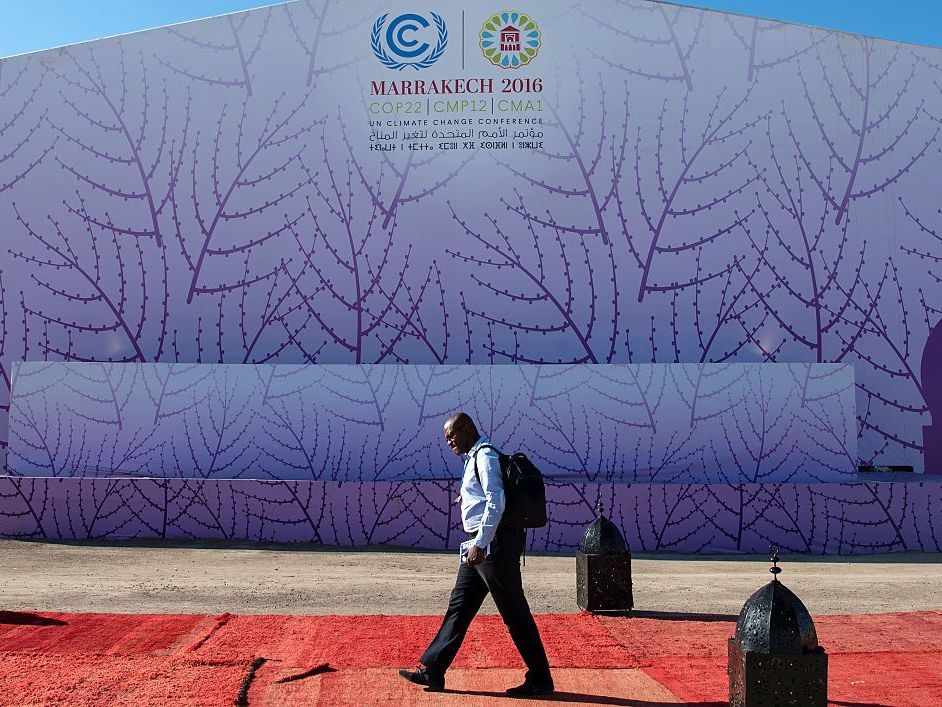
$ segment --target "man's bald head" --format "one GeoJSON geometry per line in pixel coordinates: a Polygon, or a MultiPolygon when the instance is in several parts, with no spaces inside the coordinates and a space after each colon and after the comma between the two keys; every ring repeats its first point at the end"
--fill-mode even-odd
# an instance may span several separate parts
{"type": "Polygon", "coordinates": [[[466,454],[478,439],[480,435],[472,418],[466,412],[456,412],[449,416],[444,425],[444,433],[447,444],[456,455],[466,454]]]}
{"type": "Polygon", "coordinates": [[[474,426],[473,419],[467,413],[459,411],[454,413],[448,417],[445,423],[445,427],[451,427],[453,428],[467,426],[467,425],[474,426]]]}

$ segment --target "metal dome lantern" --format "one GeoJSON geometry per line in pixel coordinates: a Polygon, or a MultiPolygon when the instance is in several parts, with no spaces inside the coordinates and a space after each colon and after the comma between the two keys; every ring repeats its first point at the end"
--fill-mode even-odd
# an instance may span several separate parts
{"type": "Polygon", "coordinates": [[[769,705],[827,707],[827,654],[818,644],[815,628],[810,614],[800,599],[779,580],[778,549],[772,546],[771,553],[773,580],[753,594],[745,603],[737,620],[735,636],[728,642],[728,665],[731,707],[754,707],[769,705]]]}
{"type": "Polygon", "coordinates": [[[577,604],[579,608],[594,613],[628,613],[633,607],[631,572],[631,556],[622,534],[604,515],[600,497],[597,506],[598,516],[587,528],[576,556],[576,582],[577,604]]]}

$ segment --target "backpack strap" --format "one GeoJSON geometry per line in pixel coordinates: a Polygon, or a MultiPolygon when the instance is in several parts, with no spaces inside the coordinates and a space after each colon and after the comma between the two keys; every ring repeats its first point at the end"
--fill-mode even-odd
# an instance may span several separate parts
{"type": "MultiPolygon", "coordinates": [[[[498,454],[500,472],[501,484],[506,495],[507,491],[507,477],[505,471],[503,460],[506,456],[497,448],[491,444],[484,444],[477,448],[473,457],[475,475],[479,484],[481,483],[477,463],[477,453],[483,449],[492,449],[498,454]]],[[[524,567],[526,563],[525,557],[526,549],[526,532],[524,529],[524,548],[522,552],[523,562],[524,567]]],[[[502,527],[505,519],[503,515],[497,527],[502,527]]]]}
{"type": "MultiPolygon", "coordinates": [[[[483,444],[476,449],[473,458],[475,475],[480,485],[481,482],[477,462],[477,453],[484,449],[493,449],[498,455],[500,461],[501,451],[491,444],[483,444]]],[[[505,485],[504,482],[503,468],[501,464],[501,477],[502,485],[505,485]]]]}

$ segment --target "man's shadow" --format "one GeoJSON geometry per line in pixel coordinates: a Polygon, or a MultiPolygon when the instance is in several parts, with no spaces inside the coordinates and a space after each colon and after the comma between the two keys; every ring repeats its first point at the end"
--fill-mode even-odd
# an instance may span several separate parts
{"type": "MultiPolygon", "coordinates": [[[[539,700],[549,702],[563,702],[592,705],[607,705],[619,707],[667,707],[678,703],[657,702],[635,699],[562,691],[556,691],[550,694],[538,696],[539,700]]],[[[515,699],[503,692],[447,689],[446,693],[458,694],[481,697],[488,697],[510,699],[515,699]]],[[[728,702],[700,702],[698,703],[684,703],[689,707],[728,707],[728,702]]]]}
{"type": "MultiPolygon", "coordinates": [[[[540,700],[550,702],[565,702],[592,705],[607,705],[619,707],[668,707],[677,703],[658,702],[626,698],[559,691],[546,695],[539,696],[540,700]]],[[[502,692],[463,690],[445,690],[446,693],[460,694],[472,696],[514,699],[502,692]]],[[[881,703],[835,701],[830,702],[843,707],[890,707],[881,703]]],[[[710,702],[682,703],[689,707],[728,707],[729,702],[710,702]]]]}
{"type": "Polygon", "coordinates": [[[4,611],[0,611],[0,625],[18,625],[41,626],[62,626],[67,625],[67,622],[57,619],[41,616],[37,614],[26,612],[4,611]]]}

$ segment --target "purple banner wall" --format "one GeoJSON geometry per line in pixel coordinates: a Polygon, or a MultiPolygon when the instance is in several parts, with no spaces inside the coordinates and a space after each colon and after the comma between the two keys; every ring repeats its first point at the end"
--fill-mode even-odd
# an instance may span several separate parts
{"type": "MultiPolygon", "coordinates": [[[[937,177],[942,161],[942,51],[642,0],[600,0],[589,5],[549,0],[513,12],[464,1],[419,8],[404,3],[300,1],[0,61],[0,351],[1,405],[9,406],[12,362],[339,364],[438,365],[829,363],[854,365],[859,460],[942,472],[942,277],[942,236],[937,177]]],[[[10,477],[0,480],[2,533],[34,537],[202,536],[443,547],[452,543],[447,483],[10,477]]],[[[609,485],[615,517],[640,550],[764,550],[767,540],[808,553],[936,549],[938,486],[927,484],[716,484],[609,485]]],[[[43,445],[66,454],[65,468],[109,468],[123,453],[78,443],[77,411],[103,422],[101,395],[78,406],[78,392],[68,416],[33,416],[38,430],[18,437],[18,464],[43,445]]],[[[535,547],[571,549],[591,511],[597,486],[574,482],[553,490],[553,524],[534,538],[535,547]]]]}
{"type": "Polygon", "coordinates": [[[507,451],[523,451],[550,477],[594,481],[695,483],[848,481],[856,478],[856,434],[853,367],[846,364],[674,364],[466,366],[384,365],[269,365],[63,363],[18,363],[13,370],[9,464],[17,474],[45,476],[146,476],[364,481],[455,478],[461,467],[444,444],[442,427],[447,414],[462,409],[472,414],[485,434],[507,451]]]}
{"type": "MultiPolygon", "coordinates": [[[[247,480],[42,478],[0,477],[0,519],[6,537],[70,539],[101,538],[185,538],[314,543],[345,546],[387,545],[431,549],[454,548],[464,537],[453,498],[457,486],[429,481],[358,483],[247,480]]],[[[907,551],[942,552],[942,483],[763,484],[581,484],[549,486],[550,524],[528,533],[532,550],[570,552],[578,546],[600,493],[608,515],[622,528],[632,550],[669,552],[765,552],[772,541],[791,553],[862,554],[907,551]]]]}
{"type": "Polygon", "coordinates": [[[940,318],[942,224],[938,210],[942,107],[942,51],[642,0],[603,0],[589,5],[546,0],[528,6],[537,30],[520,27],[540,48],[520,69],[500,69],[485,52],[484,25],[498,8],[467,2],[440,3],[434,13],[402,3],[302,1],[0,61],[1,377],[7,389],[11,362],[18,360],[213,363],[400,363],[467,364],[679,362],[839,362],[856,367],[860,460],[923,467],[924,428],[939,416],[939,349],[924,345],[940,318]],[[408,30],[425,52],[412,65],[394,52],[388,30],[408,12],[421,12],[429,27],[408,30]]]}

